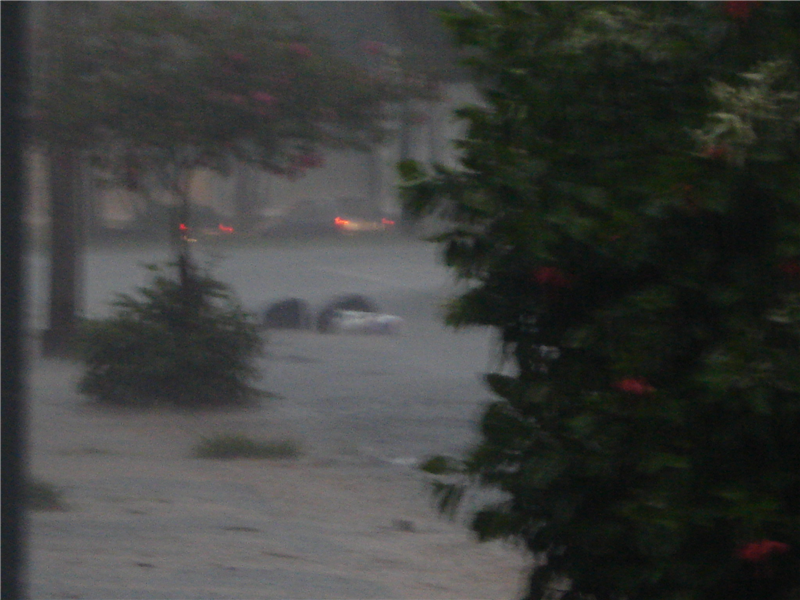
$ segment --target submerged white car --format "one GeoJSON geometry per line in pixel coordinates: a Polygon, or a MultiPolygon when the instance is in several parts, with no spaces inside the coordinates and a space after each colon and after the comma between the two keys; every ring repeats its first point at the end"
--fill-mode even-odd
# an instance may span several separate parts
{"type": "Polygon", "coordinates": [[[400,316],[369,312],[346,310],[337,310],[333,315],[330,321],[330,332],[335,333],[387,334],[396,334],[401,331],[404,321],[400,316]]]}

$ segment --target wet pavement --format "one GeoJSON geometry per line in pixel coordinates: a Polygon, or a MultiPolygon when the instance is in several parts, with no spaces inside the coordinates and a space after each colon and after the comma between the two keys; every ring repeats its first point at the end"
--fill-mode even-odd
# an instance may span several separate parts
{"type": "MultiPolygon", "coordinates": [[[[317,308],[334,295],[357,293],[373,297],[382,311],[403,317],[406,326],[401,335],[327,335],[309,331],[270,331],[267,356],[259,363],[263,387],[276,395],[255,409],[197,413],[162,411],[134,413],[93,409],[74,391],[80,365],[33,357],[29,377],[31,464],[33,475],[64,490],[68,511],[32,514],[31,590],[33,598],[517,598],[526,560],[518,551],[499,544],[476,544],[464,524],[446,521],[433,510],[425,475],[414,468],[426,456],[439,453],[460,454],[475,438],[475,421],[488,395],[479,376],[495,365],[494,337],[487,330],[452,331],[441,326],[441,305],[453,292],[452,276],[440,265],[433,245],[394,238],[330,240],[320,242],[197,247],[198,259],[215,259],[214,275],[232,286],[246,308],[255,310],[283,297],[301,297],[317,308]],[[290,439],[300,445],[299,459],[211,461],[192,458],[192,449],[202,438],[231,432],[265,440],[290,439]]],[[[86,304],[88,316],[103,315],[114,292],[130,292],[148,279],[140,264],[166,259],[166,249],[99,249],[86,255],[86,304]]],[[[46,258],[30,256],[30,328],[37,330],[43,325],[46,258]]]]}

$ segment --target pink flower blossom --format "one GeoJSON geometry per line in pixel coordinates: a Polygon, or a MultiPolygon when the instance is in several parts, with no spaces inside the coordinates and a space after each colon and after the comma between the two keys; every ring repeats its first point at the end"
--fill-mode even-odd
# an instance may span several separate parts
{"type": "Polygon", "coordinates": [[[569,279],[561,270],[555,267],[541,267],[534,271],[533,275],[536,282],[541,285],[553,288],[561,288],[569,285],[569,279]]]}
{"type": "Polygon", "coordinates": [[[274,96],[266,92],[261,91],[257,91],[250,94],[255,101],[269,105],[274,104],[276,100],[274,96]]]}
{"type": "Polygon", "coordinates": [[[710,145],[704,148],[701,154],[704,157],[714,160],[719,160],[728,158],[731,154],[731,148],[726,144],[720,144],[718,145],[710,145]]]}
{"type": "Polygon", "coordinates": [[[364,41],[362,44],[362,49],[366,52],[373,55],[377,55],[383,53],[386,48],[386,44],[381,42],[373,41],[364,41]]]}
{"type": "Polygon", "coordinates": [[[784,274],[792,278],[800,277],[800,262],[795,259],[793,260],[786,260],[780,263],[778,267],[784,274]]]}
{"type": "Polygon", "coordinates": [[[784,543],[770,540],[762,540],[746,544],[737,549],[735,553],[736,557],[744,561],[754,563],[764,562],[771,556],[777,554],[784,554],[789,551],[790,546],[784,543]]]}
{"type": "Polygon", "coordinates": [[[322,156],[314,152],[304,154],[293,157],[291,162],[293,167],[303,170],[311,168],[315,168],[323,166],[324,160],[322,156]]]}
{"type": "Polygon", "coordinates": [[[644,378],[626,378],[615,383],[615,387],[620,391],[636,395],[644,395],[653,393],[656,389],[648,383],[644,378]]]}
{"type": "Polygon", "coordinates": [[[738,21],[744,22],[749,19],[752,9],[760,3],[759,1],[747,0],[733,0],[724,2],[724,10],[728,16],[738,21]]]}
{"type": "Polygon", "coordinates": [[[231,61],[239,63],[243,63],[247,62],[247,57],[243,53],[239,52],[228,52],[226,55],[231,61]]]}
{"type": "Polygon", "coordinates": [[[297,42],[292,42],[288,47],[290,51],[304,58],[308,58],[312,56],[312,52],[308,46],[304,44],[297,42]]]}

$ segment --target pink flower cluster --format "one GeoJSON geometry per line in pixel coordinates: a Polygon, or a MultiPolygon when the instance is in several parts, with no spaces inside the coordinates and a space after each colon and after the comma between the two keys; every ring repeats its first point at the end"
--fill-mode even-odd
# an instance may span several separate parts
{"type": "Polygon", "coordinates": [[[362,44],[362,49],[369,54],[374,55],[382,54],[386,49],[386,44],[381,42],[373,41],[364,41],[362,44]]]}
{"type": "Polygon", "coordinates": [[[780,263],[778,267],[784,274],[792,278],[800,277],[800,261],[794,259],[790,260],[786,260],[780,263]]]}
{"type": "Polygon", "coordinates": [[[773,555],[778,555],[787,553],[791,547],[787,544],[771,540],[761,540],[746,544],[737,549],[735,554],[737,558],[750,563],[760,563],[766,561],[773,555]]]}
{"type": "Polygon", "coordinates": [[[702,156],[714,160],[721,160],[728,159],[732,153],[731,147],[727,144],[723,144],[706,146],[701,153],[702,156]]]}
{"type": "Polygon", "coordinates": [[[267,105],[271,105],[275,103],[276,98],[270,94],[266,92],[261,91],[251,92],[252,99],[256,101],[267,105]]]}
{"type": "Polygon", "coordinates": [[[310,58],[313,54],[309,47],[302,43],[297,42],[293,42],[288,45],[289,50],[295,54],[304,58],[310,58]]]}
{"type": "Polygon", "coordinates": [[[755,0],[732,0],[724,2],[724,10],[727,15],[735,20],[744,22],[749,19],[752,9],[762,2],[755,0]]]}
{"type": "Polygon", "coordinates": [[[319,154],[312,152],[313,153],[308,153],[297,156],[292,159],[292,166],[302,169],[316,168],[324,165],[324,158],[319,154]]]}
{"type": "Polygon", "coordinates": [[[539,285],[555,288],[560,288],[567,287],[570,282],[568,277],[559,269],[555,267],[542,267],[535,270],[533,274],[534,279],[539,285]]]}
{"type": "Polygon", "coordinates": [[[226,55],[228,59],[236,63],[243,63],[247,62],[247,58],[243,53],[239,52],[228,52],[226,55]]]}
{"type": "Polygon", "coordinates": [[[655,388],[651,385],[643,378],[626,378],[615,383],[615,387],[620,391],[636,395],[646,395],[655,392],[655,388]]]}
{"type": "Polygon", "coordinates": [[[295,155],[290,157],[288,167],[281,169],[276,169],[275,173],[284,174],[291,180],[293,180],[297,177],[303,175],[306,170],[324,166],[324,157],[315,152],[306,152],[308,153],[295,155]]]}

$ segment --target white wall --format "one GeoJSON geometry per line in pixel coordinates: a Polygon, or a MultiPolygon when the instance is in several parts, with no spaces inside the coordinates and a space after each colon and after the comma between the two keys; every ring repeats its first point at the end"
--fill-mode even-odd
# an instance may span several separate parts
{"type": "MultiPolygon", "coordinates": [[[[298,201],[347,197],[367,197],[369,190],[368,155],[353,151],[332,151],[324,154],[325,166],[307,172],[305,176],[292,180],[285,177],[262,173],[258,175],[257,191],[259,200],[265,209],[283,209],[298,201]]],[[[411,157],[427,164],[433,158],[448,166],[457,166],[457,154],[452,142],[464,135],[464,126],[456,121],[452,113],[454,109],[465,104],[480,104],[480,98],[472,84],[453,84],[445,87],[442,102],[437,104],[419,102],[415,106],[416,112],[426,115],[427,121],[412,126],[411,157]]],[[[197,171],[192,182],[193,198],[197,204],[217,208],[224,216],[233,214],[233,196],[236,186],[234,177],[223,177],[207,171],[197,171]]],[[[43,230],[49,222],[47,197],[46,164],[41,155],[31,154],[28,161],[29,179],[26,218],[30,226],[43,230]]],[[[400,212],[396,189],[397,179],[396,165],[399,158],[399,141],[396,137],[379,149],[381,191],[374,203],[390,214],[400,212]]],[[[102,200],[102,214],[110,221],[121,223],[132,217],[137,198],[130,192],[120,189],[105,189],[100,192],[102,200]]],[[[162,194],[164,202],[169,202],[169,198],[162,194]]]]}

